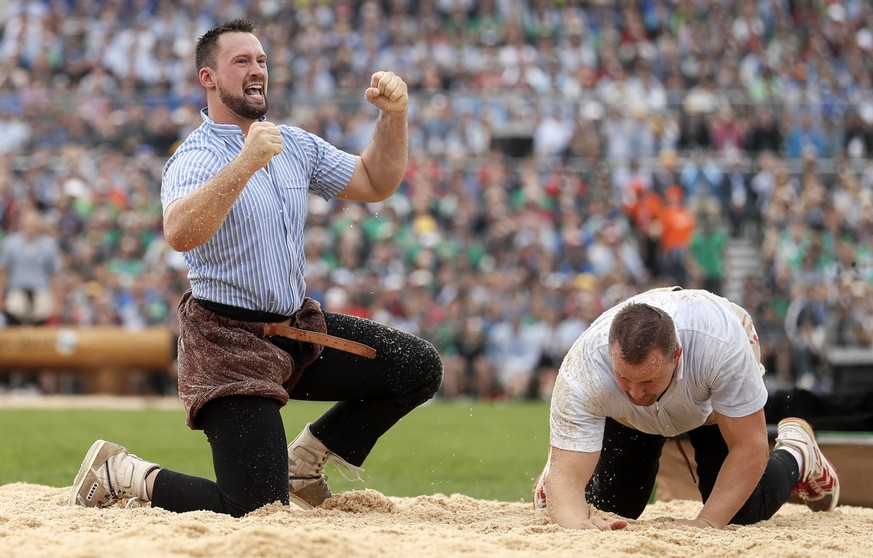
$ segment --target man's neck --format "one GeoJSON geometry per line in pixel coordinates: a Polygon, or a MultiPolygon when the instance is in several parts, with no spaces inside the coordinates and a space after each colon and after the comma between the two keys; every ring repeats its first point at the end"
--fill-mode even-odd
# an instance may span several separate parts
{"type": "Polygon", "coordinates": [[[220,125],[235,125],[239,127],[244,135],[247,135],[249,129],[254,120],[244,118],[233,112],[222,105],[218,106],[207,105],[207,113],[214,123],[220,125]]]}

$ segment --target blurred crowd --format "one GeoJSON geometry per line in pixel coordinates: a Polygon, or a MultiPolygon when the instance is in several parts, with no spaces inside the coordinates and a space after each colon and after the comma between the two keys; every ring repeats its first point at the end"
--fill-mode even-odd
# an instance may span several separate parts
{"type": "MultiPolygon", "coordinates": [[[[400,191],[386,202],[365,206],[312,199],[306,248],[310,294],[327,310],[367,316],[430,339],[445,358],[444,398],[547,398],[564,352],[603,309],[650,286],[706,287],[745,306],[756,321],[773,389],[798,386],[820,392],[833,389],[827,350],[838,346],[873,351],[873,163],[873,9],[866,0],[700,0],[574,1],[446,0],[321,1],[131,0],[0,1],[0,279],[6,328],[22,324],[175,328],[175,304],[187,286],[185,263],[163,241],[159,195],[161,168],[177,143],[199,124],[203,100],[192,59],[195,39],[221,21],[241,17],[255,21],[270,62],[270,120],[301,126],[356,154],[371,137],[374,113],[362,96],[372,71],[389,68],[405,78],[410,88],[410,165],[400,191]],[[730,249],[744,243],[755,247],[756,261],[740,277],[730,249]]],[[[0,390],[81,391],[76,379],[0,372],[0,390]]],[[[172,390],[166,381],[141,389],[172,390]]]]}

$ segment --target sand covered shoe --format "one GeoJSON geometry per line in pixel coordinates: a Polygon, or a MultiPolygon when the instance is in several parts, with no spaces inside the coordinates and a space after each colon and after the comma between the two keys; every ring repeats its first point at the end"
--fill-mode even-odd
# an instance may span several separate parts
{"type": "Polygon", "coordinates": [[[97,440],[88,451],[75,478],[69,498],[69,506],[77,505],[85,507],[107,507],[124,498],[148,502],[145,479],[150,472],[161,467],[157,464],[145,461],[129,452],[125,447],[102,440],[97,440]]]}
{"type": "Polygon", "coordinates": [[[796,450],[802,454],[803,461],[797,485],[794,490],[812,511],[833,511],[838,504],[840,489],[838,476],[834,467],[825,457],[817,444],[813,430],[805,420],[798,418],[785,418],[778,423],[775,449],[789,447],[796,450]]]}
{"type": "Polygon", "coordinates": [[[360,473],[364,470],[359,467],[353,466],[335,454],[311,433],[309,423],[288,447],[289,483],[289,498],[291,502],[304,509],[311,509],[319,506],[332,495],[327,483],[327,477],[324,473],[325,466],[330,461],[336,464],[340,471],[349,471],[351,476],[346,477],[350,480],[361,480],[360,473]]]}

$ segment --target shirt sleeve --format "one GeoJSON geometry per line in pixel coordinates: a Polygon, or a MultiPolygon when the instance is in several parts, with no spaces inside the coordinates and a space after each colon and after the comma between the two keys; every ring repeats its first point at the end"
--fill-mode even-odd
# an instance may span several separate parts
{"type": "Polygon", "coordinates": [[[290,127],[285,129],[294,145],[305,153],[305,158],[310,162],[309,175],[309,192],[318,196],[325,200],[333,198],[347,186],[353,175],[356,163],[356,156],[341,150],[315,134],[310,133],[298,128],[290,127]]]}
{"type": "Polygon", "coordinates": [[[715,365],[711,391],[712,410],[729,417],[740,417],[747,416],[765,407],[768,395],[758,364],[750,343],[742,329],[738,328],[737,340],[728,343],[724,350],[719,353],[723,356],[715,365]]]}
{"type": "Polygon", "coordinates": [[[161,202],[164,211],[174,201],[195,190],[213,177],[227,163],[220,160],[219,156],[207,149],[188,149],[181,151],[177,151],[170,159],[165,166],[162,178],[161,193],[161,202]]]}
{"type": "Polygon", "coordinates": [[[605,414],[596,412],[594,401],[602,392],[602,386],[588,385],[589,390],[582,390],[573,381],[568,379],[567,370],[562,370],[559,374],[553,391],[550,412],[550,444],[559,449],[584,452],[596,452],[602,449],[605,426],[605,414]]]}

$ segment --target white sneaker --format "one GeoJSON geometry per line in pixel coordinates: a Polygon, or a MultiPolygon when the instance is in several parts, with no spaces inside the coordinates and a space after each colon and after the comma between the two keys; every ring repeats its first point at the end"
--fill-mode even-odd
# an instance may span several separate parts
{"type": "Polygon", "coordinates": [[[123,498],[129,498],[145,502],[149,501],[146,490],[145,479],[152,470],[160,468],[158,464],[145,461],[129,452],[123,446],[102,440],[97,440],[89,449],[75,478],[69,498],[69,506],[77,505],[85,507],[108,507],[123,498]]]}
{"type": "Polygon", "coordinates": [[[288,447],[289,483],[289,497],[291,502],[304,509],[311,509],[319,506],[332,495],[327,483],[327,477],[323,472],[328,461],[334,462],[342,473],[343,469],[351,472],[353,476],[347,478],[351,480],[361,480],[360,474],[364,469],[350,464],[332,452],[310,432],[310,423],[303,430],[288,447]]]}
{"type": "Polygon", "coordinates": [[[789,447],[796,450],[802,454],[803,459],[798,482],[792,493],[797,493],[808,507],[814,511],[833,511],[838,504],[840,489],[839,480],[835,468],[824,456],[816,442],[813,430],[805,420],[798,418],[785,418],[778,423],[775,449],[789,447]]]}

